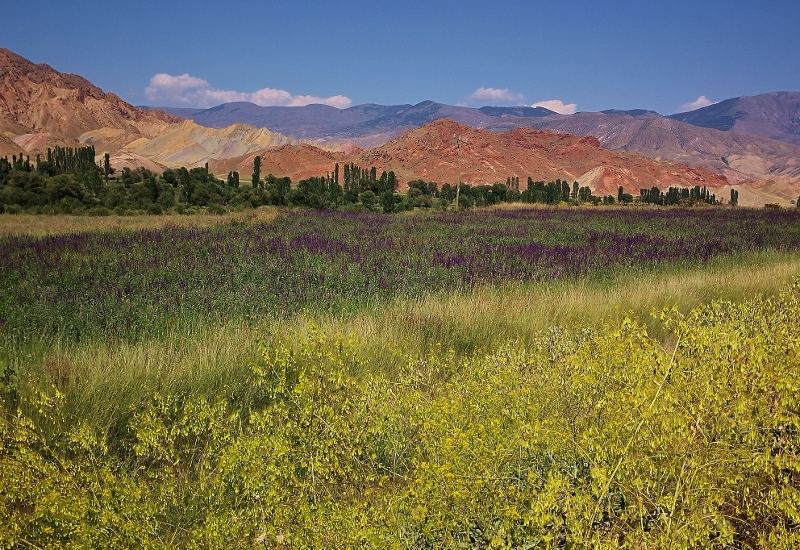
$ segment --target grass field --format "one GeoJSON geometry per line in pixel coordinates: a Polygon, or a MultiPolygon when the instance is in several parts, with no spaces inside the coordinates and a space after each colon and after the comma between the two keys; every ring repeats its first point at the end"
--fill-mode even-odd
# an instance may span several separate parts
{"type": "Polygon", "coordinates": [[[310,323],[358,340],[368,372],[392,373],[410,357],[422,357],[438,345],[462,355],[493,349],[509,341],[527,342],[552,326],[580,327],[633,315],[645,322],[653,336],[664,342],[669,336],[650,314],[673,305],[684,311],[713,299],[740,300],[759,294],[774,295],[800,274],[800,216],[793,212],[627,209],[616,210],[519,208],[456,214],[421,214],[392,217],[367,213],[288,212],[279,218],[276,209],[217,216],[84,217],[0,216],[0,228],[8,234],[0,244],[1,269],[0,310],[4,349],[22,389],[54,382],[66,393],[69,411],[77,417],[108,428],[138,406],[154,388],[213,394],[224,391],[233,401],[246,403],[250,394],[248,373],[257,357],[259,338],[273,344],[303,333],[310,323]]]}
{"type": "MultiPolygon", "coordinates": [[[[795,212],[707,209],[502,209],[458,214],[387,215],[273,210],[215,216],[147,217],[147,218],[0,217],[0,360],[4,364],[4,402],[12,397],[34,418],[44,410],[39,392],[59,391],[58,422],[47,416],[35,429],[49,445],[103,441],[105,451],[92,451],[126,474],[107,474],[121,483],[139,484],[137,471],[151,471],[149,490],[168,491],[173,507],[142,519],[180,543],[213,546],[212,524],[219,522],[219,536],[255,544],[288,540],[284,529],[300,529],[292,545],[334,547],[350,543],[317,537],[319,524],[344,537],[360,533],[366,546],[528,544],[550,533],[532,548],[605,539],[611,548],[630,538],[660,547],[664,540],[681,547],[686,533],[764,545],[771,533],[789,549],[796,530],[791,519],[753,528],[754,522],[723,507],[745,505],[718,496],[716,528],[696,518],[689,491],[746,476],[757,487],[759,473],[740,470],[733,454],[707,459],[725,461],[724,479],[703,478],[706,465],[660,461],[667,493],[658,497],[628,483],[640,483],[629,447],[644,425],[675,448],[649,415],[604,459],[593,450],[586,501],[571,503],[593,517],[602,509],[609,527],[598,530],[592,519],[518,519],[477,498],[483,491],[474,485],[464,501],[464,474],[490,481],[442,443],[469,425],[457,423],[471,406],[500,408],[472,420],[497,447],[481,449],[474,439],[476,463],[502,465],[500,448],[532,453],[530,445],[538,437],[549,455],[576,460],[564,431],[527,419],[517,429],[556,430],[524,441],[504,430],[535,409],[556,381],[541,371],[535,377],[542,390],[523,397],[510,385],[542,352],[560,369],[563,396],[551,395],[552,407],[576,407],[602,384],[645,384],[642,397],[653,409],[661,407],[662,386],[648,386],[643,377],[638,383],[606,370],[620,361],[639,375],[661,371],[677,356],[688,365],[709,350],[704,365],[738,365],[733,349],[765,349],[747,368],[763,368],[764,355],[786,352],[778,378],[762,385],[749,369],[753,395],[797,389],[797,332],[791,284],[800,275],[800,216],[795,212]],[[255,522],[242,532],[221,492],[219,505],[206,515],[197,507],[210,498],[188,488],[164,485],[170,476],[195,480],[194,475],[214,477],[219,488],[233,483],[216,478],[234,463],[238,469],[258,467],[242,462],[214,462],[229,452],[271,465],[256,448],[317,434],[303,453],[356,453],[319,479],[328,497],[298,469],[290,480],[275,469],[273,479],[306,495],[273,502],[312,513],[305,520],[298,516],[246,516],[255,522]],[[383,466],[352,486],[374,495],[373,509],[355,508],[339,476],[376,459],[383,466]],[[614,493],[655,499],[636,507],[636,521],[604,501],[614,493]],[[200,452],[183,411],[194,410],[215,439],[200,452]],[[150,445],[164,434],[192,458],[180,465],[150,445]],[[416,449],[414,460],[387,466],[393,444],[416,449]],[[638,532],[646,515],[666,507],[672,514],[665,523],[638,532]],[[426,454],[462,481],[441,486],[426,454]],[[228,415],[234,410],[271,428],[246,427],[228,415]],[[349,415],[369,414],[361,434],[349,415]],[[686,517],[661,501],[678,497],[686,517]],[[522,407],[506,419],[494,418],[506,408],[522,407]],[[381,507],[399,506],[396,515],[382,516],[381,507]],[[418,517],[410,507],[416,501],[428,511],[418,517]],[[444,509],[460,509],[464,517],[442,515],[444,509]],[[395,526],[383,533],[371,521],[395,526]],[[481,375],[495,397],[480,389],[481,375]],[[685,476],[692,467],[699,486],[685,476]],[[487,525],[504,525],[505,536],[487,525]],[[285,398],[290,409],[274,408],[285,398]]],[[[713,412],[704,430],[732,412],[725,405],[744,396],[738,389],[707,389],[725,402],[700,400],[713,412]]],[[[686,378],[673,398],[692,411],[703,392],[686,378]]],[[[525,503],[556,494],[534,482],[525,503]]],[[[793,425],[792,398],[772,405],[793,425]]],[[[762,478],[777,499],[787,487],[762,478]]],[[[18,510],[6,511],[16,522],[34,520],[18,510]]],[[[490,490],[514,500],[506,484],[490,490]]],[[[612,395],[598,402],[629,407],[612,395]]],[[[254,501],[235,514],[255,514],[254,501]]]]}

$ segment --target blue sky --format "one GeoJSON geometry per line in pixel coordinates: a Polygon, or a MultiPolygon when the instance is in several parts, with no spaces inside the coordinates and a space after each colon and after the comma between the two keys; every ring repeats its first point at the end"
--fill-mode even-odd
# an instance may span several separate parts
{"type": "Polygon", "coordinates": [[[67,2],[6,0],[0,46],[63,72],[73,72],[137,105],[210,106],[234,99],[281,105],[321,102],[343,107],[365,103],[414,104],[425,100],[464,105],[530,105],[552,100],[546,105],[567,112],[643,108],[669,115],[700,99],[699,105],[732,97],[776,91],[800,91],[800,3],[796,0],[759,1],[548,1],[441,2],[317,1],[160,1],[116,2],[85,0],[67,2]]]}

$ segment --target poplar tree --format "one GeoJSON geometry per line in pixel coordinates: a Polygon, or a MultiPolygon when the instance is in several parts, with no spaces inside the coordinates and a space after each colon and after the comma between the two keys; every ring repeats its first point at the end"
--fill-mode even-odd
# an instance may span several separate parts
{"type": "Polygon", "coordinates": [[[105,152],[104,156],[103,167],[105,178],[105,182],[108,183],[109,177],[110,172],[111,174],[110,159],[110,154],[105,152]]]}
{"type": "Polygon", "coordinates": [[[252,178],[252,187],[254,188],[260,185],[261,158],[260,156],[255,156],[254,160],[252,178]]]}

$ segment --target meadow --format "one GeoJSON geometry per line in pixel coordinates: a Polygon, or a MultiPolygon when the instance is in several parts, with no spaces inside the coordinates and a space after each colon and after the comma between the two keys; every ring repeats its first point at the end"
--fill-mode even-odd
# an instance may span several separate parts
{"type": "Polygon", "coordinates": [[[358,309],[368,304],[441,292],[465,293],[479,287],[519,283],[530,285],[583,278],[602,282],[625,270],[631,277],[658,270],[702,265],[713,259],[762,251],[791,252],[800,248],[798,212],[762,212],[747,210],[691,210],[619,209],[601,212],[587,209],[519,209],[386,217],[376,213],[302,210],[289,211],[276,223],[231,223],[209,227],[166,227],[133,231],[84,232],[46,236],[12,235],[0,241],[1,276],[4,283],[0,300],[0,327],[12,342],[54,337],[67,342],[108,338],[125,340],[162,335],[178,326],[239,320],[284,319],[306,309],[330,313],[358,309]]]}
{"type": "Polygon", "coordinates": [[[5,415],[0,471],[4,504],[1,545],[194,547],[514,547],[791,547],[797,539],[800,464],[798,450],[798,290],[791,283],[800,272],[800,212],[717,208],[516,208],[402,214],[268,209],[216,217],[48,218],[49,230],[7,215],[0,220],[0,345],[5,415]]]}

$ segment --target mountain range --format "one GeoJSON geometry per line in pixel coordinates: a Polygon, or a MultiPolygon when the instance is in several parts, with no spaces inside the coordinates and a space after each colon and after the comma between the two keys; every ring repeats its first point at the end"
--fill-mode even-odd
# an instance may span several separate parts
{"type": "Polygon", "coordinates": [[[0,155],[41,153],[54,145],[94,144],[99,156],[109,151],[114,168],[142,166],[152,170],[207,164],[219,176],[236,169],[247,179],[255,156],[262,156],[262,172],[299,178],[330,172],[336,162],[395,171],[401,184],[416,178],[452,183],[456,180],[457,154],[453,133],[468,140],[462,150],[462,182],[493,183],[513,176],[538,179],[573,178],[603,194],[621,185],[635,193],[639,187],[705,185],[723,195],[731,185],[741,190],[740,204],[788,203],[800,193],[800,93],[784,92],[732,99],[691,112],[665,117],[648,110],[617,111],[561,115],[540,107],[461,107],[427,101],[414,105],[360,105],[344,109],[321,105],[298,107],[262,107],[249,103],[229,103],[208,109],[142,108],[129,105],[113,93],[105,93],[78,75],[63,74],[44,64],[37,65],[7,50],[0,49],[0,155]]]}
{"type": "Polygon", "coordinates": [[[319,144],[338,145],[344,143],[351,143],[361,147],[370,147],[384,143],[408,130],[417,128],[435,120],[446,118],[472,127],[500,131],[527,124],[498,124],[498,119],[521,119],[544,117],[556,113],[541,107],[483,107],[479,109],[441,104],[431,101],[425,101],[415,105],[402,105],[386,106],[374,104],[365,104],[343,109],[318,104],[299,107],[264,107],[245,102],[228,103],[207,109],[162,108],[168,112],[208,127],[223,128],[235,123],[242,123],[270,128],[274,131],[298,140],[308,140],[319,144]]]}
{"type": "MultiPolygon", "coordinates": [[[[521,127],[553,130],[580,136],[595,136],[604,147],[618,151],[637,152],[657,160],[667,160],[702,167],[725,176],[733,184],[756,181],[768,181],[780,187],[794,187],[800,180],[800,93],[781,92],[729,100],[691,112],[665,117],[648,110],[612,110],[561,115],[540,107],[490,107],[474,108],[446,105],[428,101],[413,105],[384,106],[371,104],[342,109],[320,105],[301,107],[262,107],[249,103],[228,103],[208,109],[164,109],[170,113],[191,119],[204,126],[222,128],[235,122],[264,126],[289,137],[335,148],[351,143],[365,148],[378,145],[407,131],[441,118],[446,118],[472,127],[499,133],[521,127]]],[[[790,196],[794,190],[785,189],[790,196]]]]}
{"type": "Polygon", "coordinates": [[[800,145],[800,94],[791,92],[777,92],[758,96],[733,98],[690,112],[673,115],[670,118],[703,127],[726,131],[732,130],[749,134],[767,137],[800,145]]]}
{"type": "Polygon", "coordinates": [[[542,107],[488,107],[474,108],[424,101],[415,105],[410,104],[389,106],[367,104],[341,109],[325,105],[309,105],[301,107],[260,106],[245,102],[232,102],[205,109],[162,107],[164,111],[212,128],[224,128],[237,122],[267,128],[293,138],[327,142],[350,141],[365,148],[386,141],[385,136],[395,137],[404,131],[418,127],[440,118],[448,118],[460,123],[497,132],[517,127],[548,128],[562,124],[567,120],[583,119],[589,116],[603,115],[607,121],[649,118],[664,118],[687,123],[692,126],[724,131],[734,131],[800,145],[800,92],[776,92],[756,96],[732,98],[694,111],[664,117],[654,111],[640,109],[628,110],[607,110],[596,113],[577,113],[577,117],[573,115],[561,115],[542,107]]]}
{"type": "MultiPolygon", "coordinates": [[[[323,174],[330,170],[334,162],[354,163],[362,167],[375,166],[378,171],[393,170],[401,183],[420,178],[429,181],[454,183],[460,166],[462,181],[474,184],[489,184],[506,181],[509,176],[529,175],[544,181],[553,181],[559,178],[579,182],[581,186],[589,186],[598,194],[616,194],[619,186],[632,190],[659,185],[667,181],[676,186],[691,187],[699,185],[719,190],[729,184],[724,177],[702,168],[694,168],[667,161],[657,161],[635,153],[617,152],[603,148],[596,138],[575,136],[551,131],[519,128],[498,134],[458,123],[448,119],[437,119],[375,147],[364,150],[352,150],[348,153],[331,152],[309,145],[277,147],[262,151],[262,173],[287,174],[294,179],[323,174]],[[460,155],[453,135],[457,135],[463,140],[460,155]]],[[[245,173],[252,169],[254,154],[211,162],[210,169],[222,173],[233,170],[245,173]]]]}

